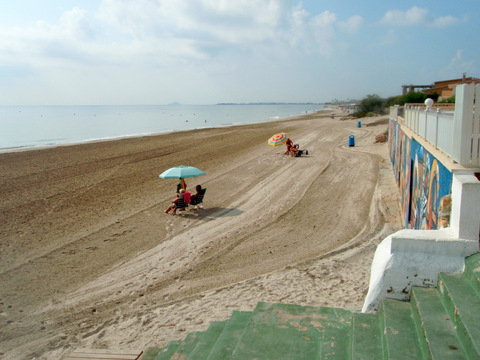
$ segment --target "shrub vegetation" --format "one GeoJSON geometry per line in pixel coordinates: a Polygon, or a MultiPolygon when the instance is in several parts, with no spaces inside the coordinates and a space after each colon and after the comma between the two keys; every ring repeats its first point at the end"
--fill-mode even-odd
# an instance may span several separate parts
{"type": "Polygon", "coordinates": [[[371,94],[366,96],[365,98],[361,100],[359,109],[354,115],[359,118],[363,117],[372,116],[375,114],[381,114],[381,115],[385,114],[385,101],[386,100],[375,94],[371,94]]]}
{"type": "MultiPolygon", "coordinates": [[[[375,94],[368,95],[363,99],[361,101],[359,110],[352,115],[359,117],[357,118],[374,116],[374,114],[384,115],[387,111],[388,107],[396,105],[403,105],[406,103],[424,103],[427,98],[430,98],[437,102],[439,97],[438,93],[430,94],[426,94],[422,92],[410,92],[404,95],[390,97],[386,99],[382,98],[375,94]]],[[[442,99],[441,103],[455,103],[455,95],[447,99],[442,99]]]]}

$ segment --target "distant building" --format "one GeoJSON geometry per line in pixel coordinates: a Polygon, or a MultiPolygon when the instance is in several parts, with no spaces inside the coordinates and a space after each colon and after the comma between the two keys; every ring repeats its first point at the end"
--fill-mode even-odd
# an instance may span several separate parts
{"type": "Polygon", "coordinates": [[[360,108],[360,104],[356,103],[350,103],[348,104],[344,104],[340,105],[340,108],[344,110],[349,110],[347,109],[356,110],[360,108]]]}
{"type": "Polygon", "coordinates": [[[403,91],[402,90],[402,95],[404,95],[410,92],[412,92],[416,90],[417,89],[429,89],[433,87],[433,85],[402,85],[403,91]]]}
{"type": "Polygon", "coordinates": [[[457,85],[464,84],[476,84],[480,83],[480,79],[475,78],[471,77],[466,78],[466,73],[463,73],[463,77],[459,79],[440,81],[435,82],[431,89],[425,89],[423,92],[427,94],[432,94],[436,93],[442,98],[448,98],[454,95],[454,89],[457,85]]]}
{"type": "Polygon", "coordinates": [[[447,80],[434,82],[433,85],[402,85],[403,91],[403,95],[409,92],[415,91],[415,89],[423,89],[422,91],[426,94],[433,94],[435,93],[439,95],[439,98],[448,98],[454,95],[454,89],[457,85],[462,84],[480,84],[480,79],[472,77],[466,77],[466,73],[463,73],[463,77],[459,79],[447,80]]]}

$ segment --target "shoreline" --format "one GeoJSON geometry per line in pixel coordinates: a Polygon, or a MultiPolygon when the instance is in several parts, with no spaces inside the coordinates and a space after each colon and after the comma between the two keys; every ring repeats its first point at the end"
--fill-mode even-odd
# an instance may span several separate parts
{"type": "Polygon", "coordinates": [[[9,358],[59,359],[75,348],[125,349],[164,345],[167,341],[183,339],[186,333],[205,329],[211,321],[227,319],[234,310],[249,311],[260,301],[293,303],[317,306],[360,308],[368,286],[370,265],[376,245],[388,234],[401,227],[398,205],[398,192],[389,164],[387,143],[374,144],[375,136],[384,132],[387,125],[377,123],[378,118],[363,119],[364,126],[358,129],[356,122],[329,118],[329,110],[323,115],[314,114],[293,119],[221,128],[204,129],[161,135],[0,154],[0,216],[4,225],[0,230],[0,314],[0,353],[9,358]],[[175,216],[162,213],[175,195],[176,180],[157,178],[164,169],[182,164],[193,165],[205,171],[205,177],[187,179],[189,190],[200,184],[207,189],[203,209],[175,216]],[[284,130],[310,154],[299,159],[283,155],[284,147],[269,147],[266,140],[273,134],[284,130]],[[346,145],[350,134],[356,135],[356,147],[346,145]]]}
{"type": "MultiPolygon", "coordinates": [[[[0,148],[0,154],[21,151],[41,150],[54,147],[73,146],[91,143],[93,142],[112,141],[134,138],[138,138],[152,136],[156,136],[175,133],[179,132],[192,131],[225,127],[232,127],[253,124],[258,124],[278,121],[291,120],[314,114],[322,115],[323,111],[329,111],[325,108],[320,110],[311,110],[305,114],[291,115],[282,117],[276,116],[260,121],[250,122],[245,122],[222,124],[214,126],[209,126],[187,129],[167,130],[156,132],[136,133],[116,136],[96,138],[72,141],[61,143],[55,143],[46,145],[40,143],[36,145],[20,145],[22,146],[0,148]]],[[[215,105],[219,107],[223,105],[215,105]]],[[[258,107],[262,105],[254,105],[258,107]]]]}

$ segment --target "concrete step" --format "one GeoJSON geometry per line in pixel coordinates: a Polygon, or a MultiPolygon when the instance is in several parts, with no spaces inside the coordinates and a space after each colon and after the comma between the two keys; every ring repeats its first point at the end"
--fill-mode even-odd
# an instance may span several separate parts
{"type": "Polygon", "coordinates": [[[231,359],[239,360],[250,359],[261,359],[265,360],[272,359],[294,359],[298,360],[305,359],[311,360],[321,358],[321,343],[322,333],[329,323],[336,321],[337,314],[334,309],[295,305],[279,304],[258,303],[242,337],[233,352],[231,359]]]}
{"type": "MultiPolygon", "coordinates": [[[[181,344],[181,341],[169,341],[166,346],[161,349],[154,358],[154,360],[170,360],[173,355],[181,344]]],[[[148,357],[148,354],[155,352],[151,348],[147,350],[146,355],[141,359],[144,360],[150,360],[150,357],[148,357]]]]}
{"type": "Polygon", "coordinates": [[[375,314],[367,314],[359,313],[353,315],[352,325],[351,360],[383,360],[383,347],[380,326],[379,316],[375,314]]]}
{"type": "Polygon", "coordinates": [[[464,348],[465,353],[471,358],[480,359],[480,353],[480,297],[471,284],[468,278],[462,274],[458,275],[444,274],[439,274],[438,286],[438,290],[441,295],[442,301],[457,331],[457,335],[464,348]]]}
{"type": "Polygon", "coordinates": [[[423,351],[427,358],[447,360],[455,360],[468,359],[457,336],[454,324],[442,303],[440,295],[436,288],[429,288],[413,287],[412,292],[411,303],[412,311],[415,317],[423,351]]]}
{"type": "Polygon", "coordinates": [[[464,274],[470,282],[475,290],[479,293],[480,293],[480,253],[477,253],[465,259],[465,269],[464,274]]]}
{"type": "Polygon", "coordinates": [[[289,359],[318,359],[339,360],[354,359],[383,360],[426,359],[445,360],[480,359],[480,274],[480,252],[466,259],[465,273],[458,275],[440,274],[437,288],[427,288],[413,287],[410,303],[388,299],[382,299],[378,314],[365,314],[343,309],[282,304],[259,303],[253,312],[234,312],[227,322],[213,322],[205,332],[191,333],[182,341],[170,342],[163,349],[151,348],[144,354],[145,360],[190,359],[222,360],[227,359],[239,360],[250,359],[276,360],[289,359]]]}
{"type": "Polygon", "coordinates": [[[254,312],[249,312],[233,311],[231,318],[227,322],[223,330],[208,357],[207,360],[220,360],[229,359],[232,353],[243,333],[253,313],[254,312]]]}
{"type": "MultiPolygon", "coordinates": [[[[193,333],[189,333],[183,341],[181,341],[178,347],[171,357],[170,360],[185,360],[187,357],[193,350],[196,346],[199,340],[203,333],[201,332],[191,332],[193,333]]],[[[159,359],[154,359],[157,360],[159,359]]]]}
{"type": "Polygon", "coordinates": [[[331,323],[324,329],[321,342],[321,359],[327,360],[342,359],[351,359],[351,337],[352,333],[351,328],[351,313],[347,322],[338,321],[338,324],[331,323]]]}
{"type": "Polygon", "coordinates": [[[150,347],[144,352],[141,358],[141,360],[154,360],[155,358],[163,349],[159,347],[150,347]]]}
{"type": "Polygon", "coordinates": [[[351,356],[351,335],[352,317],[354,312],[338,308],[322,308],[321,312],[327,317],[322,325],[323,329],[321,340],[321,359],[349,359],[351,356]]]}
{"type": "Polygon", "coordinates": [[[195,347],[187,357],[186,360],[199,360],[206,359],[217,341],[225,326],[226,322],[215,321],[211,323],[209,327],[206,331],[202,333],[195,347]]]}
{"type": "Polygon", "coordinates": [[[387,299],[382,299],[378,315],[380,322],[380,327],[382,331],[383,347],[384,358],[391,360],[399,360],[422,359],[421,345],[419,341],[415,323],[412,313],[410,303],[397,300],[387,299]]]}

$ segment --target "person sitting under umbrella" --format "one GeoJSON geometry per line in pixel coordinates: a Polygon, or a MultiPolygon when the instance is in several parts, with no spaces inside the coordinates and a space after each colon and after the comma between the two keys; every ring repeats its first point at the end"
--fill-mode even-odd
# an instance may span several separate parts
{"type": "Polygon", "coordinates": [[[177,195],[180,191],[180,189],[182,189],[186,190],[187,186],[186,182],[185,181],[183,178],[178,179],[180,180],[178,184],[177,185],[177,195]]]}
{"type": "Polygon", "coordinates": [[[206,189],[202,189],[202,186],[200,185],[196,185],[196,193],[192,195],[191,196],[190,200],[190,204],[195,205],[197,205],[203,202],[203,196],[205,193],[206,189]]]}
{"type": "Polygon", "coordinates": [[[190,195],[192,194],[186,192],[185,189],[180,189],[179,194],[178,194],[176,199],[172,200],[172,204],[165,210],[166,215],[167,214],[173,209],[173,214],[176,214],[176,212],[178,208],[183,209],[187,206],[190,200],[190,195]]]}
{"type": "Polygon", "coordinates": [[[289,138],[287,138],[286,143],[287,151],[286,149],[285,155],[291,154],[290,153],[292,146],[293,143],[291,139],[289,138]]]}
{"type": "Polygon", "coordinates": [[[196,199],[197,199],[200,194],[202,189],[201,185],[196,185],[196,193],[191,195],[190,202],[193,203],[194,203],[196,199]]]}
{"type": "Polygon", "coordinates": [[[304,154],[307,155],[308,155],[308,150],[303,150],[299,149],[299,144],[297,143],[291,148],[290,153],[291,157],[299,157],[304,154]]]}

